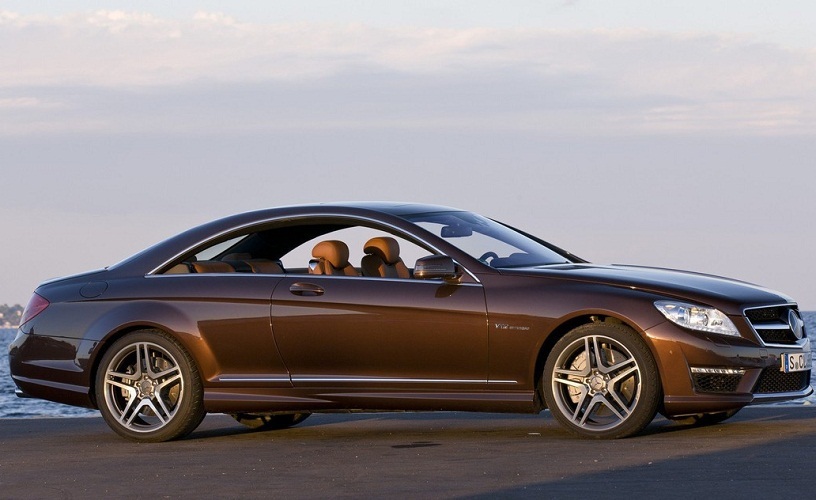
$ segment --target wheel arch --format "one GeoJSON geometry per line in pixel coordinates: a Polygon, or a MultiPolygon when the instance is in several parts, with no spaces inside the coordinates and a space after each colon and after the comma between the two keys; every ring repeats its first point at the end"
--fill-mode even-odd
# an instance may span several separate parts
{"type": "Polygon", "coordinates": [[[93,349],[89,353],[87,374],[91,401],[98,408],[96,397],[96,373],[105,354],[116,341],[130,334],[140,331],[155,331],[170,336],[189,354],[203,380],[206,380],[200,360],[207,359],[199,354],[202,349],[208,349],[196,326],[195,322],[180,310],[168,304],[155,301],[140,301],[140,303],[126,303],[98,319],[88,330],[85,340],[93,342],[93,349]],[[154,317],[158,320],[146,320],[145,317],[154,317]]]}
{"type": "Polygon", "coordinates": [[[659,385],[662,394],[663,380],[660,371],[659,359],[653,344],[644,330],[636,326],[636,322],[631,319],[611,311],[582,311],[565,317],[558,321],[558,325],[549,333],[540,346],[534,367],[533,376],[536,400],[541,408],[546,408],[541,387],[544,365],[553,348],[558,341],[575,328],[591,323],[610,323],[625,327],[636,333],[644,342],[651,354],[658,368],[659,385]]]}

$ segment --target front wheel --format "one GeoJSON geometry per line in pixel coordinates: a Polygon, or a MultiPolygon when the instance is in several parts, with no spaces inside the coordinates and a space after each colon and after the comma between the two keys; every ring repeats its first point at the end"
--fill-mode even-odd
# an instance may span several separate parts
{"type": "Polygon", "coordinates": [[[203,389],[196,367],[189,354],[171,337],[163,332],[148,330],[129,334],[117,340],[103,356],[97,372],[95,389],[98,406],[107,424],[120,435],[137,441],[156,442],[180,438],[193,431],[204,418],[203,389]]]}
{"type": "Polygon", "coordinates": [[[660,400],[660,386],[658,370],[651,353],[640,336],[630,329],[620,325],[599,323],[591,323],[572,330],[557,342],[546,361],[541,384],[547,405],[553,416],[569,430],[583,437],[602,438],[621,438],[633,435],[644,429],[654,419],[660,400]]]}

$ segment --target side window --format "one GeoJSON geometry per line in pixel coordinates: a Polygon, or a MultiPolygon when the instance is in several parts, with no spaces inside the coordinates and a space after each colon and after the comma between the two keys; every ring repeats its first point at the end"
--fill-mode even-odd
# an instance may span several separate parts
{"type": "Polygon", "coordinates": [[[362,260],[365,255],[364,247],[369,240],[376,237],[390,237],[397,241],[399,248],[399,256],[408,268],[412,268],[417,259],[431,254],[431,252],[405,239],[381,230],[362,226],[355,226],[325,233],[306,242],[293,249],[281,258],[283,265],[286,269],[305,268],[312,258],[312,250],[320,241],[337,240],[344,242],[349,248],[349,263],[360,271],[362,260]]]}
{"type": "Polygon", "coordinates": [[[197,253],[194,260],[199,261],[205,261],[210,260],[221,254],[234,246],[246,236],[240,236],[214,245],[206,248],[197,253]]]}
{"type": "Polygon", "coordinates": [[[267,258],[263,252],[263,244],[260,248],[254,244],[258,237],[258,233],[251,233],[242,235],[210,245],[198,250],[194,255],[188,255],[179,262],[165,270],[162,274],[208,274],[241,273],[264,274],[280,274],[285,273],[279,262],[274,259],[267,258]]]}
{"type": "MultiPolygon", "coordinates": [[[[434,252],[382,229],[359,225],[348,227],[348,219],[328,222],[324,220],[302,224],[285,223],[264,226],[225,240],[211,242],[188,253],[162,271],[163,274],[238,273],[271,274],[335,274],[337,268],[333,267],[331,272],[320,273],[325,267],[325,260],[316,267],[310,269],[310,262],[313,258],[312,251],[318,243],[330,240],[337,240],[346,244],[349,250],[348,263],[343,266],[343,272],[350,276],[355,274],[372,277],[409,278],[417,259],[428,256],[434,252]],[[371,244],[373,249],[367,257],[364,249],[372,238],[380,238],[371,244]]],[[[324,245],[322,250],[331,252],[331,245],[324,245]]]]}

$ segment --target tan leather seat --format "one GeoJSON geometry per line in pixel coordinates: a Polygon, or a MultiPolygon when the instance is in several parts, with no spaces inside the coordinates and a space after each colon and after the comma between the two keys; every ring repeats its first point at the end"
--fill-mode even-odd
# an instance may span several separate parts
{"type": "Polygon", "coordinates": [[[235,272],[235,269],[227,263],[219,261],[197,261],[191,263],[196,273],[230,273],[235,272]]]}
{"type": "Polygon", "coordinates": [[[253,273],[264,274],[283,274],[284,272],[282,265],[278,262],[266,259],[249,259],[244,261],[251,269],[253,273]]]}
{"type": "Polygon", "coordinates": [[[182,263],[174,266],[163,273],[166,274],[186,274],[191,272],[191,271],[187,264],[182,263]]]}
{"type": "Polygon", "coordinates": [[[310,263],[309,272],[312,274],[357,276],[357,272],[348,260],[349,256],[349,250],[347,245],[341,241],[333,240],[327,240],[319,243],[312,249],[312,256],[317,260],[310,263]]]}
{"type": "Polygon", "coordinates": [[[280,261],[275,261],[267,259],[257,258],[253,258],[251,254],[247,253],[232,253],[225,256],[220,260],[228,263],[239,272],[248,272],[262,274],[283,274],[284,270],[280,261]]]}
{"type": "Polygon", "coordinates": [[[388,237],[376,237],[371,239],[365,244],[364,249],[365,256],[363,258],[361,264],[363,276],[375,277],[398,278],[410,278],[410,272],[402,260],[399,255],[400,250],[398,242],[394,238],[388,237]]]}

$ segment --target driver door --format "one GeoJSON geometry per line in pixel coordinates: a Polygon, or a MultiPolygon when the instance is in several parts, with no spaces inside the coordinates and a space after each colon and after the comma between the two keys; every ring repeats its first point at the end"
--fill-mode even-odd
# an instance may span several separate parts
{"type": "Polygon", "coordinates": [[[456,284],[428,280],[306,275],[291,275],[284,278],[275,289],[272,299],[271,320],[275,339],[295,387],[358,387],[394,388],[401,390],[477,389],[487,387],[488,355],[488,335],[485,297],[481,285],[475,282],[456,284]]]}

